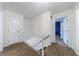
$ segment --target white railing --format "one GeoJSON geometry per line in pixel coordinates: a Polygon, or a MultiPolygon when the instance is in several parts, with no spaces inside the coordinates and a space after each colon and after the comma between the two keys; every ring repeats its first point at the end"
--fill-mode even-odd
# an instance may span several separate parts
{"type": "Polygon", "coordinates": [[[44,37],[44,38],[34,45],[35,46],[41,43],[42,43],[42,56],[46,55],[44,53],[44,40],[45,40],[51,35],[48,35],[44,37]]]}

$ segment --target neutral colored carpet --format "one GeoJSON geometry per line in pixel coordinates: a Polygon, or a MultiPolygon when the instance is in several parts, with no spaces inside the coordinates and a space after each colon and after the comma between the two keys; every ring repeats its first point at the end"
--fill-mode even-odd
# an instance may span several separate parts
{"type": "Polygon", "coordinates": [[[4,48],[4,51],[2,52],[0,52],[0,55],[5,56],[37,56],[38,54],[36,51],[29,46],[23,42],[19,43],[16,43],[4,48]]]}

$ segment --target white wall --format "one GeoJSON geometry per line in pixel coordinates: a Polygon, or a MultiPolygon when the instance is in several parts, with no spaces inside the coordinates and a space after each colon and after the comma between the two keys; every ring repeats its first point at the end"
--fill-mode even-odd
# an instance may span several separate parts
{"type": "Polygon", "coordinates": [[[23,20],[24,24],[24,39],[25,41],[29,39],[32,33],[32,29],[31,24],[32,26],[32,21],[30,19],[24,18],[24,22],[23,20]]]}
{"type": "Polygon", "coordinates": [[[75,18],[74,23],[75,21],[74,27],[73,31],[74,29],[74,37],[75,35],[74,40],[75,38],[74,42],[75,46],[74,44],[75,48],[75,51],[78,56],[79,54],[79,3],[76,3],[75,7],[74,5],[74,14],[75,18]]]}
{"type": "MultiPolygon", "coordinates": [[[[43,39],[45,36],[50,35],[50,37],[47,40],[46,39],[44,44],[46,46],[50,45],[52,42],[55,42],[55,39],[54,38],[56,37],[54,36],[54,29],[52,29],[54,25],[52,23],[53,23],[54,20],[50,19],[51,14],[50,11],[46,12],[42,14],[41,15],[36,17],[36,18],[33,19],[30,19],[30,28],[31,28],[31,31],[30,32],[31,35],[30,36],[32,36],[32,37],[30,37],[29,41],[28,42],[30,42],[31,45],[33,45],[41,40],[41,37],[43,39]],[[32,39],[36,37],[36,39],[32,39]],[[52,24],[52,25],[51,24],[52,24]],[[40,39],[39,39],[40,38],[40,39]]],[[[39,46],[36,46],[36,48],[39,48],[39,46]]],[[[27,21],[26,22],[27,22],[27,21]]]]}
{"type": "Polygon", "coordinates": [[[33,27],[32,25],[33,29],[33,33],[36,34],[41,35],[39,36],[45,37],[46,35],[50,35],[50,37],[46,40],[44,45],[46,46],[51,44],[52,40],[54,43],[54,38],[53,31],[51,27],[51,21],[50,17],[51,15],[50,11],[47,12],[39,16],[34,19],[33,20],[33,27]]]}
{"type": "Polygon", "coordinates": [[[26,40],[29,34],[29,20],[25,18],[24,17],[24,22],[23,20],[24,24],[23,28],[24,26],[24,39],[26,40]]]}
{"type": "Polygon", "coordinates": [[[2,8],[2,4],[0,2],[0,51],[4,50],[3,49],[3,15],[2,8]]]}
{"type": "Polygon", "coordinates": [[[65,16],[68,16],[68,46],[74,49],[74,43],[73,40],[74,42],[73,36],[74,32],[73,31],[74,25],[73,27],[74,21],[74,13],[73,9],[69,10],[68,10],[60,12],[54,15],[52,14],[54,18],[65,16]]]}
{"type": "Polygon", "coordinates": [[[76,54],[79,55],[79,9],[77,9],[76,12],[76,54]]]}
{"type": "Polygon", "coordinates": [[[23,41],[23,16],[21,15],[10,11],[4,10],[3,13],[3,17],[4,15],[3,20],[3,28],[4,34],[3,32],[4,36],[3,41],[3,45],[4,47],[14,43],[23,41]]]}
{"type": "Polygon", "coordinates": [[[74,6],[73,11],[73,45],[75,53],[76,53],[76,8],[74,6]]]}

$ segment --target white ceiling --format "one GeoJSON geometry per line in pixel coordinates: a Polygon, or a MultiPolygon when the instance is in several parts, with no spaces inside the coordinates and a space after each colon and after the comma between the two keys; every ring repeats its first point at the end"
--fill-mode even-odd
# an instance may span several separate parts
{"type": "Polygon", "coordinates": [[[37,16],[43,13],[44,12],[49,11],[47,10],[52,10],[53,15],[54,14],[58,12],[62,11],[73,8],[73,7],[75,3],[76,2],[3,2],[3,7],[5,10],[9,10],[23,15],[27,18],[32,18],[37,16]]]}

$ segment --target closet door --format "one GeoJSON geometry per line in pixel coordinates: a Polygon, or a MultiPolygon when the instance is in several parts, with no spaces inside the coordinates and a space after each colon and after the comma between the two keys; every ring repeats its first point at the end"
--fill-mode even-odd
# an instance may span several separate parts
{"type": "Polygon", "coordinates": [[[19,19],[18,18],[10,17],[8,20],[8,36],[9,44],[12,44],[18,42],[18,35],[19,37],[18,33],[20,32],[19,29],[19,19]]]}

